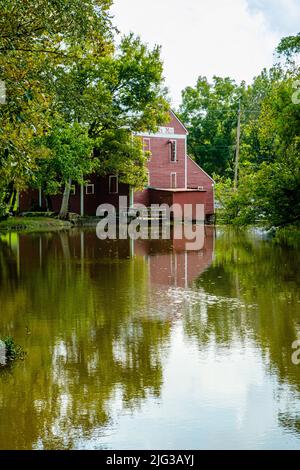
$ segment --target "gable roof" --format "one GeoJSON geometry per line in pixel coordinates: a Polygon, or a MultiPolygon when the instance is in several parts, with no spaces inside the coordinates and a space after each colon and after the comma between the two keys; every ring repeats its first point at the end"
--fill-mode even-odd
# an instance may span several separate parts
{"type": "MultiPolygon", "coordinates": [[[[187,129],[178,116],[170,107],[168,111],[168,112],[170,116],[170,120],[168,124],[168,126],[176,124],[174,123],[174,119],[178,125],[179,123],[179,128],[177,127],[178,131],[180,127],[184,132],[185,133],[178,132],[174,132],[176,136],[180,135],[185,136],[183,135],[188,135],[189,133],[187,129]]],[[[135,135],[143,137],[145,136],[154,137],[160,132],[152,133],[148,131],[144,131],[146,132],[135,132],[134,135],[135,135]]],[[[159,129],[167,129],[167,127],[159,127],[159,129]]]]}
{"type": "Polygon", "coordinates": [[[206,172],[204,171],[202,167],[195,162],[195,160],[194,160],[189,156],[188,155],[188,159],[202,171],[215,185],[215,182],[213,178],[206,172]]]}
{"type": "Polygon", "coordinates": [[[176,113],[175,113],[171,107],[169,111],[172,116],[173,114],[173,116],[178,122],[186,132],[188,135],[189,133],[187,129],[176,113]]]}

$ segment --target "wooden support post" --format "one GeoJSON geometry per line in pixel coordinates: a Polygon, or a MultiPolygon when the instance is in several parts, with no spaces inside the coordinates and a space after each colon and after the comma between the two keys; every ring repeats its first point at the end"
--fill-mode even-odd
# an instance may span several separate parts
{"type": "Polygon", "coordinates": [[[84,186],[82,183],[80,186],[80,214],[82,218],[84,215],[84,186]]]}

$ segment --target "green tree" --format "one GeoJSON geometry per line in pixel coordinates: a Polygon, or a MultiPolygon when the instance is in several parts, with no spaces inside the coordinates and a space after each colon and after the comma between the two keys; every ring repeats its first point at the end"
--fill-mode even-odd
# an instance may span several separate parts
{"type": "Polygon", "coordinates": [[[295,36],[290,36],[282,38],[276,50],[279,55],[283,55],[288,58],[290,58],[295,54],[296,54],[300,53],[300,33],[299,33],[295,36]]]}
{"type": "Polygon", "coordinates": [[[262,220],[271,225],[282,226],[299,222],[300,215],[300,107],[292,99],[294,91],[294,82],[298,78],[294,70],[280,71],[274,70],[268,74],[264,73],[254,81],[253,85],[249,91],[249,96],[256,94],[258,89],[263,85],[261,97],[258,102],[257,113],[251,114],[244,126],[244,131],[242,143],[239,189],[237,193],[233,193],[230,181],[225,182],[221,180],[217,186],[217,195],[223,206],[226,222],[244,224],[262,220]]]}
{"type": "Polygon", "coordinates": [[[95,50],[102,55],[108,54],[112,48],[112,29],[108,13],[111,2],[107,0],[88,0],[84,2],[78,0],[49,2],[45,0],[1,0],[0,4],[1,8],[0,29],[0,78],[5,81],[7,92],[7,103],[0,106],[0,206],[1,214],[5,213],[16,189],[22,189],[30,180],[37,167],[37,159],[46,151],[36,145],[36,140],[48,132],[50,124],[49,116],[54,112],[56,102],[52,91],[49,87],[48,73],[56,67],[67,67],[76,55],[81,58],[87,42],[93,42],[95,50]]]}
{"type": "MultiPolygon", "coordinates": [[[[121,181],[140,189],[145,186],[147,180],[146,165],[147,160],[143,151],[140,139],[135,138],[133,134],[142,131],[155,131],[158,125],[166,121],[168,105],[165,98],[165,91],[162,86],[163,80],[163,66],[160,57],[160,48],[156,47],[151,51],[141,42],[140,38],[130,35],[123,38],[117,50],[105,56],[95,54],[93,44],[86,44],[85,54],[80,58],[76,58],[67,68],[55,67],[50,71],[49,86],[55,96],[57,113],[67,122],[79,122],[86,127],[94,149],[95,164],[94,169],[98,174],[106,174],[112,172],[119,175],[121,181]]],[[[70,185],[68,177],[64,193],[62,215],[65,216],[70,185]]],[[[78,164],[79,173],[82,165],[78,164]]],[[[82,177],[88,173],[82,173],[82,177]]]]}
{"type": "Polygon", "coordinates": [[[191,87],[186,88],[182,93],[182,103],[180,109],[180,113],[189,131],[188,150],[191,156],[210,174],[216,173],[220,175],[225,175],[232,176],[233,172],[233,163],[236,140],[236,133],[238,110],[238,103],[239,99],[244,92],[245,85],[238,86],[231,78],[221,78],[215,76],[211,84],[206,77],[199,77],[195,88],[191,87]]]}
{"type": "Polygon", "coordinates": [[[269,70],[265,69],[258,76],[254,78],[253,83],[247,88],[243,98],[242,115],[242,122],[241,143],[240,148],[241,152],[241,166],[250,166],[253,171],[258,168],[263,161],[270,162],[274,160],[274,136],[270,133],[266,134],[264,139],[261,139],[260,131],[261,125],[261,116],[265,102],[271,94],[275,85],[281,83],[284,78],[284,72],[280,66],[275,66],[269,70]]]}
{"type": "Polygon", "coordinates": [[[40,170],[39,175],[44,177],[41,185],[47,188],[47,193],[55,192],[55,185],[59,187],[61,181],[65,187],[60,214],[60,218],[66,218],[68,210],[68,203],[71,189],[72,181],[83,183],[84,177],[92,172],[95,167],[95,162],[92,156],[93,145],[91,140],[88,135],[88,129],[75,122],[69,125],[63,124],[56,127],[46,139],[46,145],[51,151],[51,158],[46,159],[45,165],[40,164],[40,170]],[[52,174],[52,178],[49,178],[49,174],[52,174]]]}
{"type": "MultiPolygon", "coordinates": [[[[0,78],[5,80],[8,92],[8,103],[0,108],[0,175],[1,179],[0,205],[4,213],[17,190],[43,180],[43,172],[47,166],[49,177],[46,186],[59,188],[63,182],[69,181],[65,172],[58,171],[55,159],[59,153],[57,147],[53,153],[53,136],[57,134],[60,125],[62,135],[68,130],[68,148],[76,148],[77,142],[71,143],[71,134],[76,138],[75,123],[87,130],[90,143],[95,149],[94,155],[98,160],[97,168],[100,174],[113,167],[123,181],[142,187],[146,181],[145,160],[141,145],[131,134],[143,130],[153,130],[166,119],[167,104],[163,87],[162,66],[159,46],[150,51],[139,39],[131,35],[122,39],[120,46],[116,48],[114,41],[115,32],[109,14],[111,0],[78,0],[49,2],[45,0],[31,1],[1,1],[2,11],[0,22],[0,78]],[[45,164],[45,157],[50,158],[49,165],[45,164]],[[49,134],[50,139],[44,139],[49,134]]],[[[70,176],[74,171],[83,180],[86,174],[86,165],[84,153],[79,152],[76,162],[77,168],[69,168],[70,176]]],[[[61,212],[65,215],[69,189],[66,189],[61,212]]],[[[93,159],[87,159],[88,165],[93,159]]]]}

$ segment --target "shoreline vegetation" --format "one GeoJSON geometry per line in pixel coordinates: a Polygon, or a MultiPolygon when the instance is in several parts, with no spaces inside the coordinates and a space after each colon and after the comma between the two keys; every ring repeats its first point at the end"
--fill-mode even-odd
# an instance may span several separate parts
{"type": "MultiPolygon", "coordinates": [[[[77,217],[70,221],[62,220],[53,215],[43,214],[42,213],[36,214],[31,213],[18,216],[12,216],[4,220],[0,221],[0,233],[18,232],[33,233],[66,230],[74,228],[86,228],[96,226],[99,219],[95,217],[77,217]]],[[[217,216],[215,227],[230,226],[239,230],[248,230],[254,227],[259,228],[262,232],[266,240],[272,240],[278,244],[282,244],[293,247],[299,247],[300,243],[300,225],[289,225],[281,227],[270,226],[270,224],[258,222],[255,224],[251,224],[240,226],[226,223],[222,216],[217,216]]]]}
{"type": "Polygon", "coordinates": [[[24,231],[28,232],[47,231],[67,229],[72,227],[72,223],[68,221],[63,221],[57,218],[52,217],[48,216],[36,216],[38,217],[31,216],[27,217],[21,216],[13,216],[15,217],[10,217],[5,220],[0,221],[0,232],[24,231]]]}

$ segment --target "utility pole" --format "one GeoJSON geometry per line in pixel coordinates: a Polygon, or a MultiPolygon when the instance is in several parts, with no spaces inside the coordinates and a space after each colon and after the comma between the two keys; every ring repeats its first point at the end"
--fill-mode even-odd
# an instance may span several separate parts
{"type": "Polygon", "coordinates": [[[234,190],[237,191],[238,185],[238,175],[239,165],[240,145],[241,125],[241,99],[240,97],[239,102],[238,117],[237,136],[236,151],[235,162],[235,166],[234,185],[234,190]]]}

